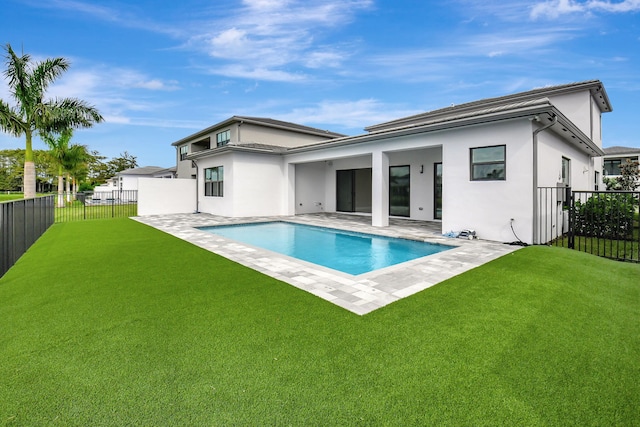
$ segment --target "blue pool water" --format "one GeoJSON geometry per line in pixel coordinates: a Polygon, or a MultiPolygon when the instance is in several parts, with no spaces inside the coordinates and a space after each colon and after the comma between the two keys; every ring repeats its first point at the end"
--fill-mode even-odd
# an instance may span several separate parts
{"type": "Polygon", "coordinates": [[[270,222],[266,223],[205,227],[200,229],[226,238],[283,254],[350,274],[356,275],[448,250],[451,246],[351,232],[326,228],[283,222],[270,222]]]}

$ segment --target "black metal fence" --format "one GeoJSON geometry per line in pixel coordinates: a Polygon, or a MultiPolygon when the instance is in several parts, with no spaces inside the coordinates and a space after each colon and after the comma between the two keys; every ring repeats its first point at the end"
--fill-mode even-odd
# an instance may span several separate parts
{"type": "Polygon", "coordinates": [[[0,203],[0,277],[6,273],[9,269],[26,251],[54,222],[54,196],[45,196],[33,199],[24,199],[0,203]]]}
{"type": "Polygon", "coordinates": [[[639,220],[640,192],[620,191],[573,191],[569,188],[559,187],[538,188],[538,208],[537,229],[538,243],[562,246],[617,260],[640,262],[640,235],[639,220]]]}
{"type": "Polygon", "coordinates": [[[93,192],[78,192],[74,201],[59,200],[56,195],[55,223],[92,219],[99,219],[137,216],[137,190],[111,190],[113,191],[93,192]]]}

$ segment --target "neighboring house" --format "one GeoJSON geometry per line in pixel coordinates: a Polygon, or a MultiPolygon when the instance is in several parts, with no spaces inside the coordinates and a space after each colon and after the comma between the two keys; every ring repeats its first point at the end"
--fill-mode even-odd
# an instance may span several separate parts
{"type": "Polygon", "coordinates": [[[604,153],[603,160],[603,171],[606,176],[620,176],[620,166],[628,160],[638,162],[640,158],[640,148],[636,147],[629,147],[616,146],[603,149],[604,153]]]}
{"type": "Polygon", "coordinates": [[[117,172],[115,176],[103,184],[94,188],[94,199],[103,199],[115,197],[113,191],[120,192],[134,190],[138,190],[138,178],[175,178],[176,167],[165,168],[154,166],[147,166],[145,167],[133,168],[117,172]]]}
{"type": "Polygon", "coordinates": [[[227,151],[227,146],[234,147],[234,151],[260,151],[264,148],[273,151],[280,149],[284,151],[288,148],[325,141],[339,137],[344,137],[345,135],[282,121],[265,118],[234,116],[226,120],[173,143],[176,148],[177,162],[176,178],[196,178],[197,172],[195,165],[191,160],[195,155],[214,150],[219,153],[227,151]]]}
{"type": "Polygon", "coordinates": [[[234,117],[174,143],[178,152],[178,178],[196,177],[196,211],[231,217],[289,215],[318,212],[341,212],[371,216],[372,226],[388,226],[390,217],[442,222],[442,232],[474,229],[480,238],[506,242],[515,241],[514,232],[526,243],[544,243],[550,238],[538,229],[539,204],[538,187],[569,187],[593,191],[601,179],[602,162],[601,114],[612,110],[602,82],[594,80],[545,88],[453,106],[368,127],[364,135],[342,136],[311,128],[265,119],[234,117]]]}

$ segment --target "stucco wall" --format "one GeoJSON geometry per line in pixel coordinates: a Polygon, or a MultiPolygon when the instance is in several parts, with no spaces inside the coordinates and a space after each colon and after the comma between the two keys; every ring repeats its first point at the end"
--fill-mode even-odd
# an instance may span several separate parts
{"type": "Polygon", "coordinates": [[[502,123],[472,127],[447,133],[447,143],[443,145],[443,231],[459,231],[463,229],[472,229],[476,231],[479,238],[507,242],[517,240],[511,229],[511,218],[517,235],[522,240],[530,240],[532,233],[533,200],[532,165],[532,129],[531,122],[525,118],[502,123]],[[501,181],[472,181],[470,175],[470,148],[506,144],[506,179],[501,181]]]}
{"type": "Polygon", "coordinates": [[[327,140],[332,138],[288,131],[281,129],[260,126],[249,123],[243,123],[240,127],[239,133],[241,142],[246,143],[257,143],[275,145],[285,147],[294,147],[327,140]]]}
{"type": "Polygon", "coordinates": [[[301,164],[295,165],[295,213],[298,214],[322,212],[326,211],[326,194],[327,194],[325,177],[327,173],[327,162],[314,162],[316,163],[301,164]]]}
{"type": "Polygon", "coordinates": [[[233,188],[233,216],[241,217],[252,216],[272,216],[285,214],[283,194],[285,187],[282,157],[275,155],[262,155],[251,153],[233,153],[234,164],[232,173],[225,176],[225,188],[233,188]]]}
{"type": "Polygon", "coordinates": [[[234,164],[232,154],[228,153],[222,155],[201,159],[197,161],[198,169],[198,176],[197,180],[199,204],[199,211],[224,216],[233,216],[234,212],[233,200],[235,187],[234,180],[234,164]],[[224,166],[224,172],[223,197],[204,196],[204,184],[205,168],[224,166]]]}
{"type": "Polygon", "coordinates": [[[171,214],[180,213],[193,213],[196,209],[196,181],[189,179],[169,179],[147,178],[138,178],[138,215],[142,216],[147,215],[171,214]]]}
{"type": "Polygon", "coordinates": [[[582,132],[588,136],[592,135],[591,111],[592,105],[592,98],[589,91],[583,91],[579,92],[554,96],[549,97],[550,101],[561,111],[563,115],[573,122],[582,132]]]}
{"type": "Polygon", "coordinates": [[[588,155],[565,143],[556,135],[550,132],[543,132],[539,134],[538,150],[539,148],[538,161],[539,168],[538,175],[538,187],[552,187],[561,182],[562,162],[562,158],[564,157],[570,160],[570,186],[576,190],[593,190],[594,174],[594,162],[588,155]]]}

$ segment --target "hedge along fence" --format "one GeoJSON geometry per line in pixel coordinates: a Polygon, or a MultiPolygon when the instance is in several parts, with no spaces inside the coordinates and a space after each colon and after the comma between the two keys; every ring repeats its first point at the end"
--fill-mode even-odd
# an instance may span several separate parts
{"type": "Polygon", "coordinates": [[[54,196],[51,195],[32,199],[24,199],[5,202],[0,203],[0,277],[5,274],[26,251],[54,222],[54,196]]]}
{"type": "Polygon", "coordinates": [[[598,192],[574,191],[571,197],[569,221],[568,247],[619,260],[640,262],[640,235],[639,220],[640,192],[598,192]]]}

